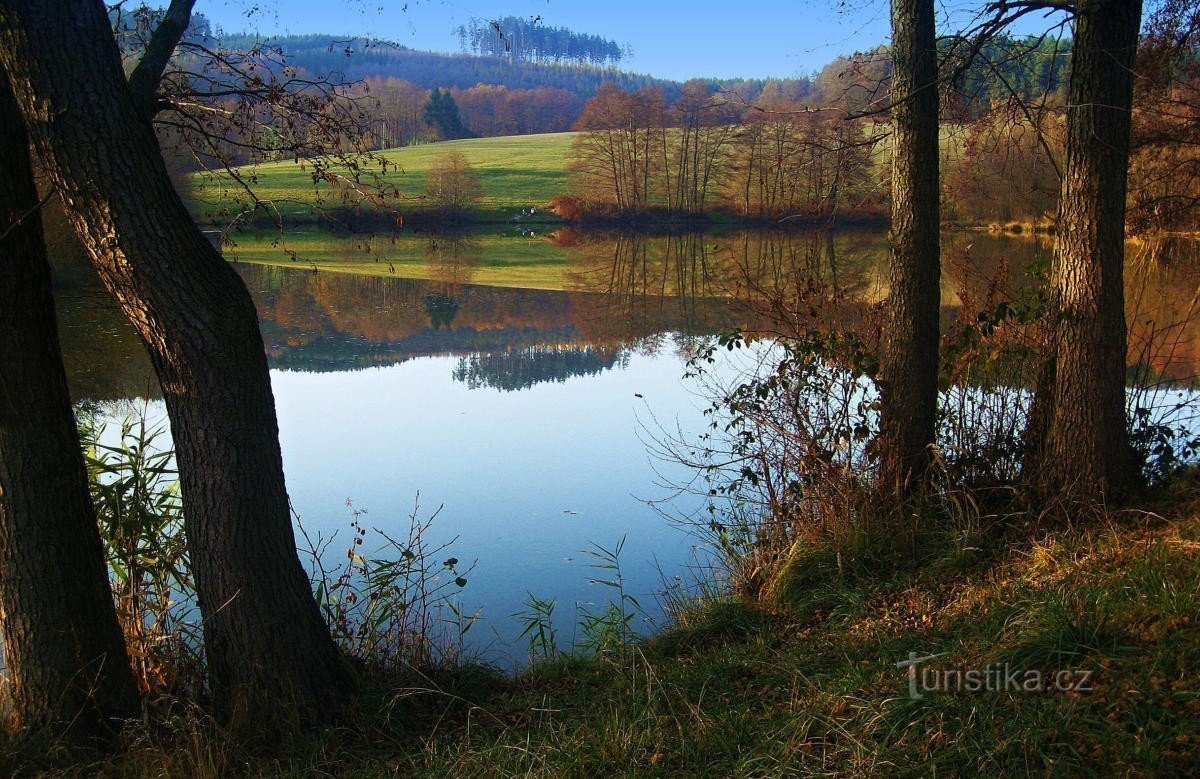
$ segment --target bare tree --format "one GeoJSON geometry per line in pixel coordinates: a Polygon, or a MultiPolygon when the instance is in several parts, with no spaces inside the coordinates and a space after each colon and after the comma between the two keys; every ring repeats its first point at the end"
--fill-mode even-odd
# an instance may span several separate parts
{"type": "Polygon", "coordinates": [[[438,158],[428,172],[425,185],[424,194],[427,204],[450,218],[457,218],[462,216],[479,202],[482,192],[479,176],[463,154],[456,149],[438,158]]]}

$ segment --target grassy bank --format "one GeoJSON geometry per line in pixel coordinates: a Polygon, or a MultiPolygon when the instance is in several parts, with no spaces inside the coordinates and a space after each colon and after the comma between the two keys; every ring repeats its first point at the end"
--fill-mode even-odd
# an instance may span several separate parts
{"type": "Polygon", "coordinates": [[[1089,529],[1034,533],[1011,529],[926,551],[918,563],[898,566],[892,573],[843,566],[827,554],[801,554],[790,567],[790,594],[767,609],[724,598],[686,608],[666,634],[601,659],[554,658],[511,680],[474,667],[376,684],[361,720],[281,749],[238,740],[200,720],[181,715],[171,730],[135,736],[128,754],[89,765],[83,773],[223,775],[233,774],[412,775],[440,776],[707,775],[1188,775],[1200,758],[1200,569],[1195,563],[1200,534],[1194,484],[1161,512],[1122,514],[1089,529]],[[925,692],[922,700],[909,697],[907,672],[896,666],[912,652],[938,656],[924,668],[976,669],[1005,664],[1022,671],[1085,670],[1090,691],[925,692]]]}
{"type": "Polygon", "coordinates": [[[679,626],[624,658],[537,670],[514,685],[508,695],[485,705],[503,723],[434,741],[414,764],[437,773],[692,775],[818,774],[847,775],[1170,773],[1187,774],[1200,758],[1200,615],[1199,520],[1191,507],[1183,520],[1169,522],[1145,515],[1123,517],[1101,530],[1052,532],[1030,540],[947,548],[916,567],[883,577],[847,570],[819,554],[797,562],[792,597],[769,612],[724,600],[685,613],[679,626]],[[1005,662],[1018,669],[1091,671],[1091,692],[926,693],[921,701],[908,697],[906,673],[895,665],[912,653],[941,655],[929,667],[980,669],[1005,662]]]}

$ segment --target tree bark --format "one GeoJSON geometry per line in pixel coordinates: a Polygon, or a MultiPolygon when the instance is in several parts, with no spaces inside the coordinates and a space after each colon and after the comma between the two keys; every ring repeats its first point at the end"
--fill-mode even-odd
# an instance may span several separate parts
{"type": "Polygon", "coordinates": [[[75,742],[107,738],[139,710],[138,696],[114,604],[61,357],[37,193],[21,116],[4,75],[0,72],[0,187],[0,626],[17,724],[23,729],[49,728],[75,742]]]}
{"type": "Polygon", "coordinates": [[[1124,230],[1134,65],[1141,17],[1141,0],[1086,0],[1080,3],[1076,18],[1069,93],[1065,163],[1052,277],[1055,377],[1045,453],[1040,461],[1045,482],[1050,488],[1092,497],[1117,498],[1136,481],[1137,470],[1128,436],[1125,407],[1126,325],[1124,314],[1124,230]]]}
{"type": "Polygon", "coordinates": [[[893,138],[891,193],[891,251],[889,275],[890,290],[879,375],[881,406],[879,449],[880,488],[904,495],[919,487],[929,469],[935,437],[940,326],[939,145],[937,74],[934,7],[932,0],[893,0],[891,7],[893,36],[892,110],[893,138]]]}
{"type": "Polygon", "coordinates": [[[352,675],[322,620],[298,557],[284,480],[274,400],[256,310],[242,281],[199,231],[172,186],[149,122],[138,111],[123,76],[119,55],[101,0],[0,2],[0,60],[7,71],[39,154],[60,192],[70,220],[107,289],[116,297],[148,348],[163,389],[180,472],[186,533],[204,626],[206,655],[213,694],[224,714],[285,712],[315,722],[337,715],[352,691],[352,675]]]}

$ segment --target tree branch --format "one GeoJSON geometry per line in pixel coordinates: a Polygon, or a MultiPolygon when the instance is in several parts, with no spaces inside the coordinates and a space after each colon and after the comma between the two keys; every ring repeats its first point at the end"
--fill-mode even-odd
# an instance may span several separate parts
{"type": "Polygon", "coordinates": [[[159,83],[175,49],[189,25],[195,0],[171,0],[170,5],[152,35],[139,62],[129,77],[128,84],[139,112],[147,122],[153,118],[157,106],[156,93],[159,83]]]}

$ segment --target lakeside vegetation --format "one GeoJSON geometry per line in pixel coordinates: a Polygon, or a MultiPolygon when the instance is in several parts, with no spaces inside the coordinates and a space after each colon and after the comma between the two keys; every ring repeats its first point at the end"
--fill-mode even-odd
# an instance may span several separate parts
{"type": "MultiPolygon", "coordinates": [[[[337,234],[348,226],[366,238],[376,233],[384,237],[406,226],[420,230],[505,225],[542,232],[578,219],[599,228],[703,229],[737,227],[803,226],[808,223],[885,224],[887,202],[878,196],[891,150],[884,130],[873,128],[880,138],[865,154],[820,168],[792,172],[810,183],[808,192],[769,191],[770,205],[746,205],[739,185],[724,195],[714,184],[696,220],[675,216],[660,193],[648,192],[641,204],[623,211],[604,195],[615,183],[589,181],[587,169],[605,161],[587,161],[585,131],[438,141],[374,152],[371,164],[387,164],[368,187],[352,183],[352,170],[336,162],[319,174],[311,163],[290,161],[268,162],[235,170],[253,188],[253,200],[241,185],[224,176],[192,174],[185,185],[190,207],[198,223],[224,229],[245,210],[260,229],[277,220],[289,228],[277,243],[313,248],[312,231],[327,228],[337,234]],[[428,197],[426,187],[430,172],[453,155],[460,155],[478,179],[479,194],[448,222],[428,197]],[[362,193],[392,188],[395,192],[381,203],[362,193]],[[829,201],[828,185],[840,187],[841,206],[829,201]]],[[[978,146],[996,144],[998,128],[985,123],[978,125],[941,125],[946,227],[1016,233],[1053,233],[1054,170],[1031,149],[1028,157],[994,158],[1008,153],[1002,145],[980,156],[978,146]],[[1015,202],[1014,187],[1024,192],[1015,202]]],[[[238,259],[262,262],[265,237],[233,231],[229,236],[243,248],[238,259]]],[[[1143,207],[1131,213],[1145,231],[1154,220],[1143,207]]],[[[1162,171],[1147,170],[1142,189],[1164,186],[1155,181],[1162,171]]],[[[1171,234],[1195,234],[1187,222],[1166,231],[1171,234]]],[[[787,161],[763,159],[764,175],[787,161]]],[[[372,263],[360,263],[357,272],[378,273],[372,263]]],[[[768,125],[756,132],[786,132],[768,125]]],[[[748,180],[761,190],[752,171],[748,180]]],[[[629,143],[642,143],[634,134],[629,143]]]]}
{"type": "MultiPolygon", "coordinates": [[[[326,774],[367,776],[762,775],[793,772],[824,776],[953,773],[997,775],[1178,774],[1200,747],[1200,681],[1192,671],[1200,661],[1200,573],[1194,558],[1200,539],[1200,482],[1189,472],[1144,511],[1126,512],[1077,526],[1062,516],[1063,525],[1028,535],[1020,516],[983,516],[966,507],[955,525],[910,546],[876,537],[851,560],[818,543],[794,558],[771,585],[769,599],[745,600],[691,582],[674,592],[667,629],[650,639],[619,643],[597,656],[552,643],[535,629],[528,636],[533,666],[510,676],[461,654],[418,670],[368,669],[362,705],[350,720],[314,735],[281,742],[263,738],[252,723],[220,725],[198,708],[182,707],[158,726],[129,726],[117,753],[70,764],[40,746],[0,753],[0,769],[12,776],[53,769],[77,776],[249,776],[326,774]],[[987,690],[935,689],[948,672],[991,669],[987,690]],[[928,656],[915,699],[903,663],[914,649],[928,656]],[[1081,689],[1056,689],[1055,670],[1074,669],[1081,689]]],[[[539,625],[536,610],[522,617],[539,625]]]]}

